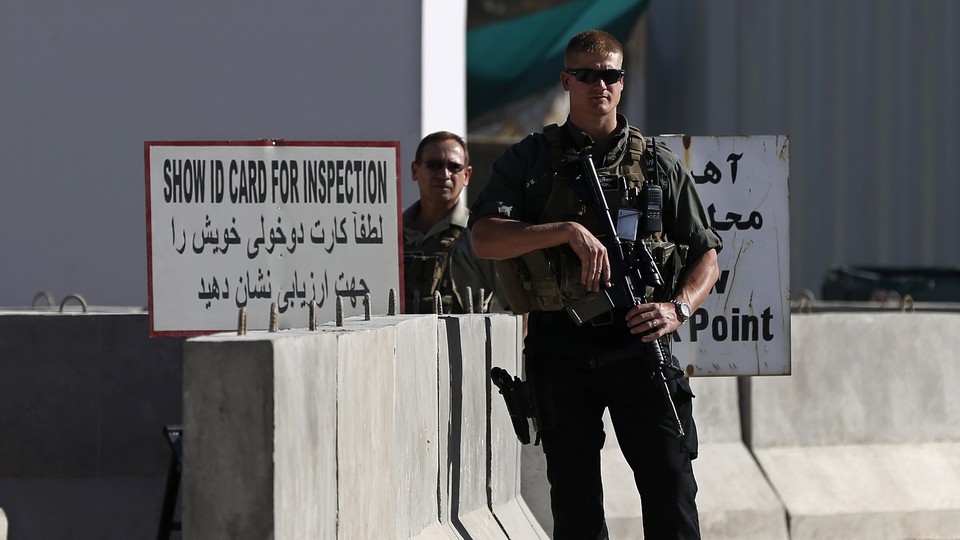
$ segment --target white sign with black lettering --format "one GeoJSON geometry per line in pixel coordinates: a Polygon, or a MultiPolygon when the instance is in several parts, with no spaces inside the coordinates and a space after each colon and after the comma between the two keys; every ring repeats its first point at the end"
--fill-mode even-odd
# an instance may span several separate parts
{"type": "Polygon", "coordinates": [[[706,301],[676,333],[674,353],[683,366],[698,376],[763,375],[786,375],[791,373],[790,351],[789,222],[789,165],[788,138],[783,136],[712,137],[662,136],[657,139],[662,141],[681,158],[696,180],[698,193],[725,245],[719,255],[720,277],[706,301]]]}
{"type": "Polygon", "coordinates": [[[319,323],[335,319],[336,297],[342,297],[345,316],[362,314],[365,295],[369,293],[372,314],[387,313],[390,288],[400,293],[401,241],[399,182],[399,142],[300,142],[267,140],[250,142],[145,142],[147,213],[149,310],[152,336],[184,336],[237,329],[240,308],[246,308],[250,331],[270,327],[271,306],[276,303],[280,328],[308,328],[311,303],[316,303],[319,323]]]}

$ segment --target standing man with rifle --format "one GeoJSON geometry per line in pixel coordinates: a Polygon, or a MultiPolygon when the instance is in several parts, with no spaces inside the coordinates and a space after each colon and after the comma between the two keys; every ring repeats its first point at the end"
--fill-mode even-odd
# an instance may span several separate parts
{"type": "MultiPolygon", "coordinates": [[[[692,414],[692,391],[670,349],[670,337],[701,304],[718,278],[717,252],[723,247],[696,193],[694,180],[674,153],[643,136],[616,112],[624,83],[622,44],[607,32],[592,30],[576,34],[566,46],[561,82],[569,95],[570,113],[564,126],[551,125],[507,149],[497,161],[472,210],[474,248],[479,256],[498,260],[498,270],[512,310],[530,314],[524,350],[527,373],[533,388],[538,432],[546,457],[556,540],[606,538],[599,455],[604,441],[602,414],[608,408],[622,450],[633,471],[642,503],[645,538],[700,538],[695,497],[697,490],[691,464],[697,453],[697,436],[692,414]]],[[[495,369],[494,382],[508,381],[495,369]]]]}

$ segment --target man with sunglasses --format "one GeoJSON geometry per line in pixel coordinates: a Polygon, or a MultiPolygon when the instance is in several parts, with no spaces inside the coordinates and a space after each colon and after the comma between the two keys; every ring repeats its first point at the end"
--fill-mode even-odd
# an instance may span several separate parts
{"type": "Polygon", "coordinates": [[[474,252],[467,224],[469,212],[461,196],[473,173],[465,143],[461,137],[451,132],[441,131],[427,135],[419,144],[411,168],[412,179],[418,184],[420,199],[403,212],[404,240],[404,268],[405,304],[407,313],[436,313],[435,293],[440,292],[443,313],[461,313],[474,312],[489,312],[495,304],[498,282],[493,261],[479,259],[474,252]],[[472,298],[467,296],[468,287],[472,298]]]}
{"type": "Polygon", "coordinates": [[[478,255],[494,259],[513,311],[529,311],[524,351],[528,380],[532,383],[538,409],[538,432],[546,457],[556,540],[606,538],[599,455],[604,441],[602,414],[608,408],[621,450],[633,470],[643,509],[644,538],[700,538],[695,496],[697,489],[691,462],[698,452],[690,386],[669,350],[671,336],[706,297],[718,277],[717,252],[723,246],[696,193],[694,180],[674,153],[644,137],[617,112],[624,84],[623,47],[615,37],[603,31],[591,30],[575,35],[566,47],[560,81],[569,98],[570,114],[564,126],[551,125],[508,148],[496,162],[472,210],[473,238],[478,255]],[[576,160],[590,153],[620,237],[630,240],[630,253],[639,253],[644,245],[651,247],[666,285],[646,292],[647,304],[615,306],[585,322],[573,320],[566,308],[611,286],[611,264],[594,209],[576,188],[581,169],[576,160]],[[666,350],[669,366],[659,365],[651,352],[654,343],[666,350]]]}

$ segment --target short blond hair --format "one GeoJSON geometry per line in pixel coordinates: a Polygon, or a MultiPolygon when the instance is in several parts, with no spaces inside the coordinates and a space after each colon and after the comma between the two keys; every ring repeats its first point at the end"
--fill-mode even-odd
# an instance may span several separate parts
{"type": "Polygon", "coordinates": [[[581,53],[591,53],[609,54],[614,53],[623,58],[623,46],[617,38],[607,32],[597,29],[593,29],[578,33],[570,39],[565,50],[564,57],[565,68],[577,68],[570,64],[575,61],[577,56],[581,53]]]}

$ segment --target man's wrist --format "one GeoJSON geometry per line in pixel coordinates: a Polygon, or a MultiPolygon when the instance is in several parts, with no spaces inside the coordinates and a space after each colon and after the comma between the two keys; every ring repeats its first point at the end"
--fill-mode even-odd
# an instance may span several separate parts
{"type": "Polygon", "coordinates": [[[689,304],[682,300],[678,299],[674,299],[670,301],[674,306],[677,317],[681,325],[688,319],[692,316],[692,308],[689,304]]]}

